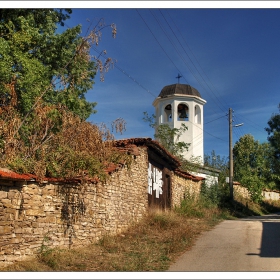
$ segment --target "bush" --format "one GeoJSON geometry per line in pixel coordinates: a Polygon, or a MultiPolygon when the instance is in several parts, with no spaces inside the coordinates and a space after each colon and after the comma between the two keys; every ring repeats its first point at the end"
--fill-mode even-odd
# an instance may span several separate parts
{"type": "Polygon", "coordinates": [[[209,186],[204,182],[203,182],[201,187],[201,191],[200,196],[205,200],[206,204],[205,206],[207,207],[207,203],[209,205],[222,207],[228,202],[229,198],[229,188],[225,185],[220,183],[216,183],[209,186]]]}

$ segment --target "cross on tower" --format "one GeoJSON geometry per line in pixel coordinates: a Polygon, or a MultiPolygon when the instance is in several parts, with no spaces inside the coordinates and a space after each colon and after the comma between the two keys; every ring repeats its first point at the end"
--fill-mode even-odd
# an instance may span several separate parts
{"type": "Polygon", "coordinates": [[[182,76],[179,74],[178,75],[176,78],[178,79],[178,83],[179,85],[179,81],[182,76]]]}

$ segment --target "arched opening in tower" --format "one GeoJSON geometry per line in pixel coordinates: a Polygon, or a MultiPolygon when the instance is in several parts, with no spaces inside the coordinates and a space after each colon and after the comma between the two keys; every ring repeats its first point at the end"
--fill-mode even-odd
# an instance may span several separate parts
{"type": "Polygon", "coordinates": [[[180,103],[177,108],[177,111],[178,121],[188,121],[189,117],[189,109],[187,105],[182,103],[180,103]]]}
{"type": "Polygon", "coordinates": [[[163,122],[170,122],[172,119],[172,106],[173,105],[170,104],[166,105],[164,109],[163,122]]]}

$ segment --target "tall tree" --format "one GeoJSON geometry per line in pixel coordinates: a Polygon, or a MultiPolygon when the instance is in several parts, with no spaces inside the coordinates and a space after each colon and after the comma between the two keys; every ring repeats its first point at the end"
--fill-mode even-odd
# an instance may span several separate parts
{"type": "Polygon", "coordinates": [[[214,150],[212,150],[210,155],[205,155],[204,158],[204,162],[205,166],[207,166],[221,170],[227,170],[228,168],[228,159],[227,161],[226,157],[221,157],[219,154],[218,156],[214,150]]]}
{"type": "MultiPolygon", "coordinates": [[[[1,9],[0,14],[0,154],[0,167],[7,167],[20,172],[27,172],[36,174],[41,178],[47,174],[54,176],[73,176],[86,170],[92,174],[97,165],[92,162],[101,163],[104,159],[104,154],[108,161],[109,154],[105,151],[103,139],[112,139],[105,129],[105,135],[95,126],[90,124],[85,121],[94,110],[95,104],[87,101],[85,97],[86,92],[94,85],[94,78],[97,71],[106,71],[111,64],[111,60],[107,59],[104,63],[98,58],[92,59],[90,49],[93,44],[97,44],[100,38],[100,30],[107,26],[101,21],[84,37],[80,36],[81,26],[70,28],[61,33],[56,32],[58,25],[64,25],[72,10],[42,9],[1,9]]],[[[116,33],[115,25],[111,25],[114,37],[116,33]]]]}
{"type": "Polygon", "coordinates": [[[218,156],[214,150],[213,149],[210,155],[204,155],[204,165],[207,167],[209,167],[217,169],[220,171],[219,176],[219,183],[223,184],[226,182],[226,178],[229,174],[229,163],[227,158],[225,157],[221,157],[219,154],[218,156]]]}
{"type": "Polygon", "coordinates": [[[252,199],[257,202],[261,200],[262,196],[261,195],[264,188],[274,188],[274,183],[270,176],[271,164],[270,160],[271,158],[271,149],[267,142],[262,144],[258,142],[260,141],[255,141],[253,135],[247,134],[240,138],[238,142],[234,146],[233,150],[234,166],[234,179],[240,182],[242,186],[246,187],[251,195],[252,199]]]}
{"type": "MultiPolygon", "coordinates": [[[[273,114],[268,122],[268,127],[264,129],[268,132],[268,140],[273,148],[273,161],[272,172],[273,176],[277,183],[277,185],[280,189],[280,113],[277,114],[273,114]]],[[[280,102],[278,106],[279,112],[280,112],[280,102]]]]}
{"type": "Polygon", "coordinates": [[[90,115],[95,112],[94,108],[96,103],[88,102],[85,97],[86,92],[93,87],[94,79],[97,69],[97,65],[90,55],[90,49],[91,45],[97,43],[100,37],[99,30],[104,27],[103,21],[98,25],[85,37],[80,37],[81,29],[80,25],[72,28],[68,28],[62,33],[57,32],[58,25],[64,25],[65,20],[69,18],[70,10],[40,9],[1,9],[0,14],[0,97],[2,104],[13,104],[21,114],[23,116],[29,113],[34,107],[38,99],[47,104],[55,104],[59,103],[63,105],[83,119],[87,119],[90,115]]]}

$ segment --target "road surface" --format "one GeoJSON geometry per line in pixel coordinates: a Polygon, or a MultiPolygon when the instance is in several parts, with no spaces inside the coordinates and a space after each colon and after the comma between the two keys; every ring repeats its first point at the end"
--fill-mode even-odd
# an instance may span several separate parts
{"type": "Polygon", "coordinates": [[[168,271],[177,271],[200,272],[206,271],[217,272],[238,272],[269,271],[280,272],[280,213],[263,216],[248,217],[244,219],[234,220],[227,220],[222,222],[213,229],[200,235],[192,249],[179,257],[175,263],[171,265],[168,271]]]}

